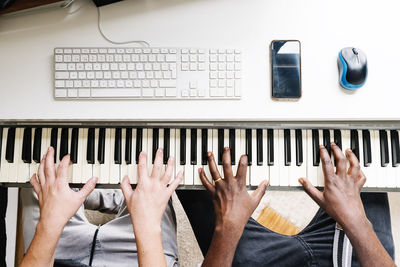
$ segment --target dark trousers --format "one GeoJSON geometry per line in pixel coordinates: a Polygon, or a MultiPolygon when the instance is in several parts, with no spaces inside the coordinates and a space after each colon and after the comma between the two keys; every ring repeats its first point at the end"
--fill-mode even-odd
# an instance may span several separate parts
{"type": "MultiPolygon", "coordinates": [[[[293,236],[287,236],[276,233],[264,227],[251,218],[246,225],[244,231],[236,249],[233,266],[333,266],[333,242],[336,222],[320,208],[308,226],[298,234],[293,236]]],[[[179,198],[189,219],[202,252],[205,256],[210,245],[215,225],[214,221],[215,217],[212,202],[207,191],[192,191],[182,190],[177,192],[179,198]]],[[[392,258],[394,258],[394,245],[392,236],[390,214],[388,198],[386,193],[362,193],[361,196],[368,219],[370,220],[379,239],[392,258]]],[[[353,250],[352,262],[352,266],[360,266],[353,250]]]]}
{"type": "Polygon", "coordinates": [[[6,212],[8,196],[8,189],[6,188],[0,187],[0,266],[6,266],[5,258],[6,252],[6,240],[7,242],[6,235],[5,216],[6,212]]]}

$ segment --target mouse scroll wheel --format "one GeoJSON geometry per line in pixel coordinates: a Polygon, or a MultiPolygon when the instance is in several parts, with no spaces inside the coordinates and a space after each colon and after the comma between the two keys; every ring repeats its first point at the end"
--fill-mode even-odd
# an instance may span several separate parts
{"type": "Polygon", "coordinates": [[[358,55],[358,49],[356,48],[352,48],[353,53],[356,55],[358,55]]]}

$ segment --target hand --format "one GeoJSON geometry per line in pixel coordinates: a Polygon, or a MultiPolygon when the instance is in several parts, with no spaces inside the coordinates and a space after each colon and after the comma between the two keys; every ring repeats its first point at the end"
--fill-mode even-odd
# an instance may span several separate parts
{"type": "Polygon", "coordinates": [[[156,155],[152,172],[150,177],[148,173],[147,158],[146,152],[141,152],[139,156],[138,175],[138,180],[136,189],[132,190],[128,177],[126,175],[121,184],[121,188],[129,211],[131,215],[132,221],[135,229],[139,227],[144,227],[148,229],[157,229],[161,227],[161,219],[170,198],[173,193],[182,180],[183,176],[183,171],[179,172],[176,177],[168,187],[168,185],[173,175],[174,166],[174,162],[173,158],[169,158],[166,169],[164,174],[162,176],[163,160],[163,150],[158,148],[156,155]]]}
{"type": "Polygon", "coordinates": [[[320,145],[320,151],[322,167],[324,174],[324,190],[322,193],[312,185],[308,179],[300,177],[299,182],[303,185],[304,189],[316,203],[346,230],[352,229],[359,226],[367,221],[362,202],[360,196],[360,192],[366,180],[366,178],[360,169],[360,165],[358,159],[350,149],[346,150],[346,155],[350,163],[349,169],[347,171],[347,162],[346,158],[339,147],[335,143],[331,143],[331,147],[336,161],[336,173],[330,157],[325,147],[320,145]]]}
{"type": "MultiPolygon", "coordinates": [[[[222,160],[223,164],[224,179],[215,182],[215,186],[208,180],[203,169],[199,169],[200,178],[203,184],[210,193],[213,200],[216,218],[216,231],[218,228],[229,229],[229,231],[234,231],[242,232],[246,223],[258,205],[265,192],[269,182],[263,181],[251,195],[247,192],[246,185],[246,175],[248,163],[247,156],[242,155],[240,159],[236,175],[235,177],[232,171],[230,152],[230,148],[224,148],[223,156],[222,160]]],[[[222,177],[219,172],[212,153],[208,151],[208,159],[210,171],[214,181],[222,177]]]]}
{"type": "Polygon", "coordinates": [[[57,230],[60,234],[66,224],[77,211],[87,197],[93,190],[98,179],[94,177],[89,180],[80,191],[76,192],[70,188],[67,180],[68,174],[68,166],[70,162],[70,156],[68,155],[64,156],[58,167],[57,172],[56,173],[54,161],[54,149],[49,147],[48,151],[41,161],[38,170],[38,180],[36,173],[31,177],[30,182],[34,190],[38,196],[40,211],[40,219],[38,225],[43,225],[46,229],[57,230]]]}

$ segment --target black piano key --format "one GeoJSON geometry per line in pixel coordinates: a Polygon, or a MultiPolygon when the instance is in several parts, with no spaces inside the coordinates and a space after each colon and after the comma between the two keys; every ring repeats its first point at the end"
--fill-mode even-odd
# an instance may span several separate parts
{"type": "Polygon", "coordinates": [[[26,127],[24,130],[23,136],[22,153],[22,159],[24,163],[31,163],[32,161],[32,128],[30,127],[26,127]]]}
{"type": "Polygon", "coordinates": [[[372,161],[372,156],[371,141],[370,134],[369,130],[364,130],[362,131],[363,141],[363,151],[364,167],[367,167],[371,165],[372,161]]]}
{"type": "Polygon", "coordinates": [[[326,148],[329,155],[329,156],[331,155],[330,136],[330,131],[326,129],[324,129],[323,132],[323,144],[325,148],[326,148]]]}
{"type": "Polygon", "coordinates": [[[75,164],[76,164],[78,159],[78,155],[79,151],[78,152],[79,134],[79,130],[78,128],[74,128],[72,129],[71,142],[71,147],[70,151],[71,162],[75,164]]]}
{"type": "Polygon", "coordinates": [[[386,167],[388,165],[389,161],[388,141],[386,130],[381,130],[379,131],[380,143],[380,147],[381,165],[382,167],[386,167]]]}
{"type": "Polygon", "coordinates": [[[129,165],[130,164],[132,163],[132,128],[126,128],[125,131],[126,131],[125,138],[125,163],[129,165]]]}
{"type": "Polygon", "coordinates": [[[334,130],[334,142],[341,150],[342,148],[342,140],[341,131],[339,130],[334,130]]]}
{"type": "Polygon", "coordinates": [[[392,166],[395,167],[399,166],[400,162],[400,153],[399,140],[399,136],[397,130],[391,130],[391,142],[392,160],[392,166]]]}
{"type": "Polygon", "coordinates": [[[95,130],[94,128],[90,128],[89,127],[88,132],[87,148],[86,159],[88,164],[95,164],[95,130]]]}
{"type": "Polygon", "coordinates": [[[317,129],[313,129],[312,131],[312,135],[313,153],[313,166],[319,166],[320,160],[320,154],[319,145],[320,147],[319,140],[319,132],[317,129]]]}
{"type": "Polygon", "coordinates": [[[100,128],[99,130],[98,147],[98,156],[97,154],[99,164],[104,164],[105,158],[105,141],[106,129],[104,128],[100,128]]]}
{"type": "Polygon", "coordinates": [[[284,162],[285,166],[290,166],[291,164],[291,145],[290,130],[288,129],[284,129],[284,162]]]}
{"type": "Polygon", "coordinates": [[[256,134],[257,158],[257,165],[262,167],[264,159],[263,158],[263,134],[262,129],[258,129],[256,130],[256,134]]]}
{"type": "Polygon", "coordinates": [[[248,166],[251,166],[252,164],[252,130],[250,129],[246,129],[246,133],[245,131],[246,137],[246,143],[245,147],[246,151],[246,154],[248,158],[248,166]]]}
{"type": "Polygon", "coordinates": [[[180,165],[186,165],[186,129],[180,129],[180,152],[179,150],[180,156],[180,165]]]}
{"type": "Polygon", "coordinates": [[[33,152],[33,153],[32,157],[34,162],[39,163],[41,159],[41,151],[42,133],[42,128],[36,128],[34,134],[33,152]]]}
{"type": "Polygon", "coordinates": [[[359,161],[359,138],[358,131],[356,130],[351,130],[351,139],[350,143],[352,152],[356,155],[356,156],[359,161]]]}
{"type": "Polygon", "coordinates": [[[191,129],[191,138],[190,142],[191,144],[190,153],[191,157],[190,159],[191,165],[197,165],[197,129],[191,129]]]}
{"type": "Polygon", "coordinates": [[[62,160],[63,157],[68,154],[68,147],[69,133],[69,129],[67,128],[62,128],[61,134],[60,151],[59,159],[62,160]]]}
{"type": "Polygon", "coordinates": [[[164,131],[164,141],[163,139],[164,145],[163,163],[163,164],[167,164],[168,160],[170,156],[170,130],[169,128],[165,128],[164,131]]]}
{"type": "Polygon", "coordinates": [[[201,154],[202,154],[201,164],[203,165],[207,165],[208,161],[207,152],[208,154],[208,130],[206,129],[202,129],[202,142],[201,146],[202,150],[201,154]]]}
{"type": "Polygon", "coordinates": [[[224,147],[224,129],[218,129],[218,160],[217,164],[220,165],[222,165],[222,158],[224,147]]]}
{"type": "Polygon", "coordinates": [[[268,149],[267,153],[268,159],[267,158],[268,164],[268,166],[273,166],[274,164],[274,134],[273,129],[268,129],[267,132],[267,149],[268,149]]]}
{"type": "Polygon", "coordinates": [[[135,160],[137,165],[139,162],[139,156],[143,148],[142,149],[143,139],[143,129],[141,128],[137,128],[136,141],[136,153],[135,160]]]}
{"type": "Polygon", "coordinates": [[[236,133],[235,129],[229,129],[229,143],[231,159],[231,165],[235,165],[236,160],[235,156],[236,146],[236,133]]]}
{"type": "Polygon", "coordinates": [[[56,164],[57,154],[57,146],[58,132],[58,128],[52,128],[51,133],[51,135],[50,146],[53,147],[54,151],[54,161],[56,164]]]}
{"type": "Polygon", "coordinates": [[[114,163],[117,164],[122,164],[122,128],[117,128],[115,129],[114,150],[114,163]]]}
{"type": "Polygon", "coordinates": [[[159,130],[158,128],[154,128],[153,130],[152,143],[152,162],[154,165],[154,161],[155,159],[156,153],[159,147],[159,130]]]}
{"type": "Polygon", "coordinates": [[[296,147],[296,166],[301,166],[303,163],[303,145],[302,132],[300,129],[296,129],[295,131],[296,147]]]}
{"type": "Polygon", "coordinates": [[[6,146],[6,151],[5,158],[9,164],[14,162],[14,158],[15,140],[15,135],[16,129],[13,127],[12,127],[8,129],[7,141],[6,146]]]}

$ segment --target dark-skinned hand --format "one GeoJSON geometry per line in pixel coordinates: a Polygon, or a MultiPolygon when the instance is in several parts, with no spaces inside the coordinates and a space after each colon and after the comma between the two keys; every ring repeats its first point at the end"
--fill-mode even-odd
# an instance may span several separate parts
{"type": "Polygon", "coordinates": [[[366,217],[360,196],[360,192],[366,181],[366,177],[361,170],[359,162],[355,154],[350,149],[346,150],[347,159],[340,149],[335,143],[331,143],[331,147],[336,163],[336,172],[332,163],[331,158],[324,146],[320,146],[320,152],[322,167],[324,174],[324,191],[322,192],[315,188],[307,178],[300,178],[299,182],[303,185],[304,189],[318,205],[344,228],[349,228],[360,222],[366,220],[366,217]],[[347,160],[349,160],[350,165],[347,169],[347,160]]]}
{"type": "Polygon", "coordinates": [[[224,148],[222,160],[223,162],[223,177],[219,172],[212,152],[208,152],[208,160],[210,172],[214,181],[222,177],[224,178],[212,184],[208,178],[207,178],[203,169],[199,169],[200,179],[205,187],[211,195],[214,206],[216,218],[216,229],[219,227],[227,228],[233,230],[242,231],[249,218],[256,208],[265,192],[268,185],[268,181],[263,181],[255,191],[251,194],[247,193],[246,182],[246,175],[248,164],[247,155],[242,155],[240,159],[236,175],[233,174],[232,170],[230,152],[230,148],[224,148]]]}

